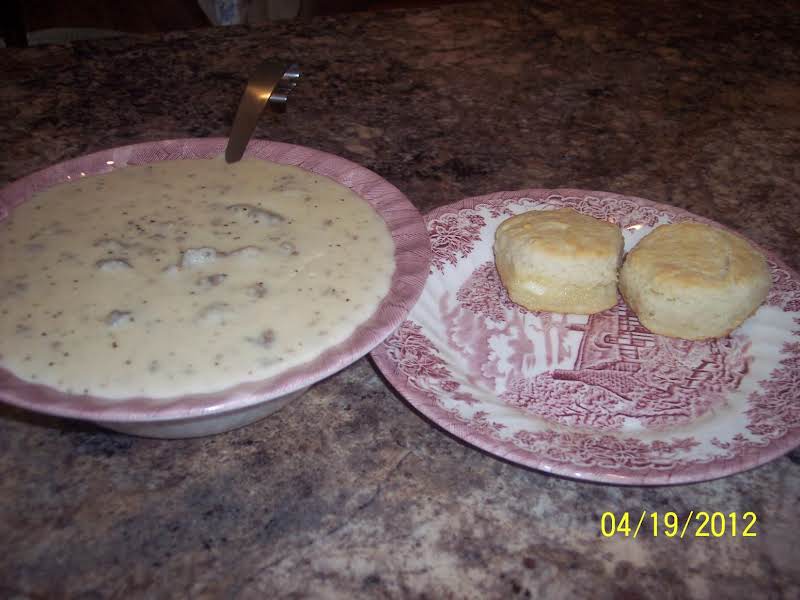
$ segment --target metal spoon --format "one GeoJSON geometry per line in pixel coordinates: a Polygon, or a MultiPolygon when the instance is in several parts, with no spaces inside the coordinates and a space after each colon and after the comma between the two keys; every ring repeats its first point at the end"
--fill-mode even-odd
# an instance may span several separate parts
{"type": "Polygon", "coordinates": [[[296,85],[301,75],[295,63],[285,69],[282,63],[268,60],[259,64],[247,84],[235,116],[225,154],[226,162],[231,163],[240,160],[255,129],[258,120],[265,105],[269,104],[271,109],[275,112],[285,112],[289,94],[296,85]]]}

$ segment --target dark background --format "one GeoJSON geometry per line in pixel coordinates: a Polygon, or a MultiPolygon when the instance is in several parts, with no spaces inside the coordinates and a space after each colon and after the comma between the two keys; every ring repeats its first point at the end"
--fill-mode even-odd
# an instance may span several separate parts
{"type": "MultiPolygon", "coordinates": [[[[59,0],[4,0],[0,5],[2,13],[2,32],[8,46],[24,46],[25,32],[54,28],[91,28],[138,33],[150,33],[201,28],[211,26],[209,21],[195,0],[144,0],[127,2],[110,2],[102,0],[71,0],[67,2],[59,0]]],[[[302,0],[300,18],[360,11],[424,7],[454,3],[458,0],[302,0]]]]}

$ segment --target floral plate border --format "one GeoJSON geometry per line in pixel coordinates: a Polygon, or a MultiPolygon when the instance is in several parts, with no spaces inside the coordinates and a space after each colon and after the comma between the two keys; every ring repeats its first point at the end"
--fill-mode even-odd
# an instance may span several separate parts
{"type": "MultiPolygon", "coordinates": [[[[601,315],[605,322],[624,320],[641,345],[655,344],[659,349],[650,351],[660,361],[664,351],[677,349],[703,368],[687,382],[662,382],[670,376],[658,373],[658,382],[632,378],[615,367],[592,365],[579,373],[565,368],[538,373],[532,380],[518,379],[514,389],[506,389],[503,402],[487,384],[502,379],[504,358],[500,333],[521,332],[520,312],[538,320],[542,328],[554,322],[548,313],[530,313],[508,302],[490,259],[494,227],[510,215],[535,208],[571,207],[601,219],[619,223],[626,235],[626,248],[632,245],[654,226],[671,221],[713,222],[680,209],[634,197],[572,189],[502,192],[467,199],[435,209],[424,217],[431,238],[432,272],[418,302],[404,323],[371,354],[377,366],[389,381],[421,413],[457,437],[508,461],[571,478],[622,485],[664,485],[709,480],[750,469],[777,458],[800,444],[800,277],[775,256],[766,251],[774,282],[765,307],[727,339],[690,346],[648,333],[622,304],[601,315]],[[518,381],[556,383],[556,391],[518,381]],[[654,392],[661,407],[655,415],[649,412],[654,392]],[[657,391],[640,393],[643,387],[657,391]]],[[[544,340],[550,354],[547,359],[558,363],[561,351],[575,361],[593,359],[585,333],[580,344],[554,349],[544,340]]],[[[641,368],[641,365],[622,364],[625,368],[641,368]]],[[[645,347],[634,351],[647,355],[645,347]]],[[[565,328],[582,329],[572,323],[565,328]]]]}

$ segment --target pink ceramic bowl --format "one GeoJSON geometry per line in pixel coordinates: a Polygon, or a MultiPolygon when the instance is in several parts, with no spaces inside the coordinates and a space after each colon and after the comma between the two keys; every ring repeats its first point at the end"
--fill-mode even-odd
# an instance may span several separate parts
{"type": "MultiPolygon", "coordinates": [[[[394,240],[396,268],[389,291],[373,314],[357,328],[349,338],[311,361],[264,380],[239,384],[219,392],[162,399],[135,397],[119,400],[67,394],[46,386],[23,381],[0,367],[0,401],[46,414],[90,421],[111,429],[136,435],[169,438],[193,437],[220,433],[258,420],[274,412],[299,396],[313,384],[353,363],[383,341],[403,320],[420,295],[428,274],[430,255],[429,237],[420,213],[399,190],[373,172],[342,158],[304,147],[253,139],[244,156],[298,167],[330,178],[351,189],[370,204],[385,220],[394,240]]],[[[227,140],[222,138],[171,140],[118,147],[61,163],[23,178],[0,190],[0,220],[6,218],[11,210],[38,191],[75,177],[106,172],[129,165],[147,164],[165,160],[211,158],[223,153],[227,140]]]]}

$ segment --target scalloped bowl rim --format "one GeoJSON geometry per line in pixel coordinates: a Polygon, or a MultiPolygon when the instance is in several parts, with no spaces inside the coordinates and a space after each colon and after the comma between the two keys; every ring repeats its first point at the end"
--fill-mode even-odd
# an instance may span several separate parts
{"type": "MultiPolygon", "coordinates": [[[[251,141],[244,156],[294,166],[332,179],[349,188],[368,202],[386,221],[395,244],[395,269],[389,291],[375,312],[344,341],[329,348],[314,359],[262,380],[240,383],[216,392],[161,398],[134,397],[119,399],[64,393],[50,387],[21,380],[8,370],[0,368],[0,401],[41,413],[96,422],[158,422],[218,415],[272,401],[309,386],[341,370],[367,354],[397,328],[419,298],[428,275],[431,252],[428,233],[420,213],[400,190],[370,170],[338,156],[303,146],[258,139],[251,141]]],[[[133,144],[111,148],[61,162],[28,175],[0,189],[0,221],[4,220],[13,208],[30,198],[34,193],[65,181],[67,176],[95,175],[130,165],[151,164],[162,160],[216,157],[223,153],[228,138],[185,138],[133,144]]]]}

